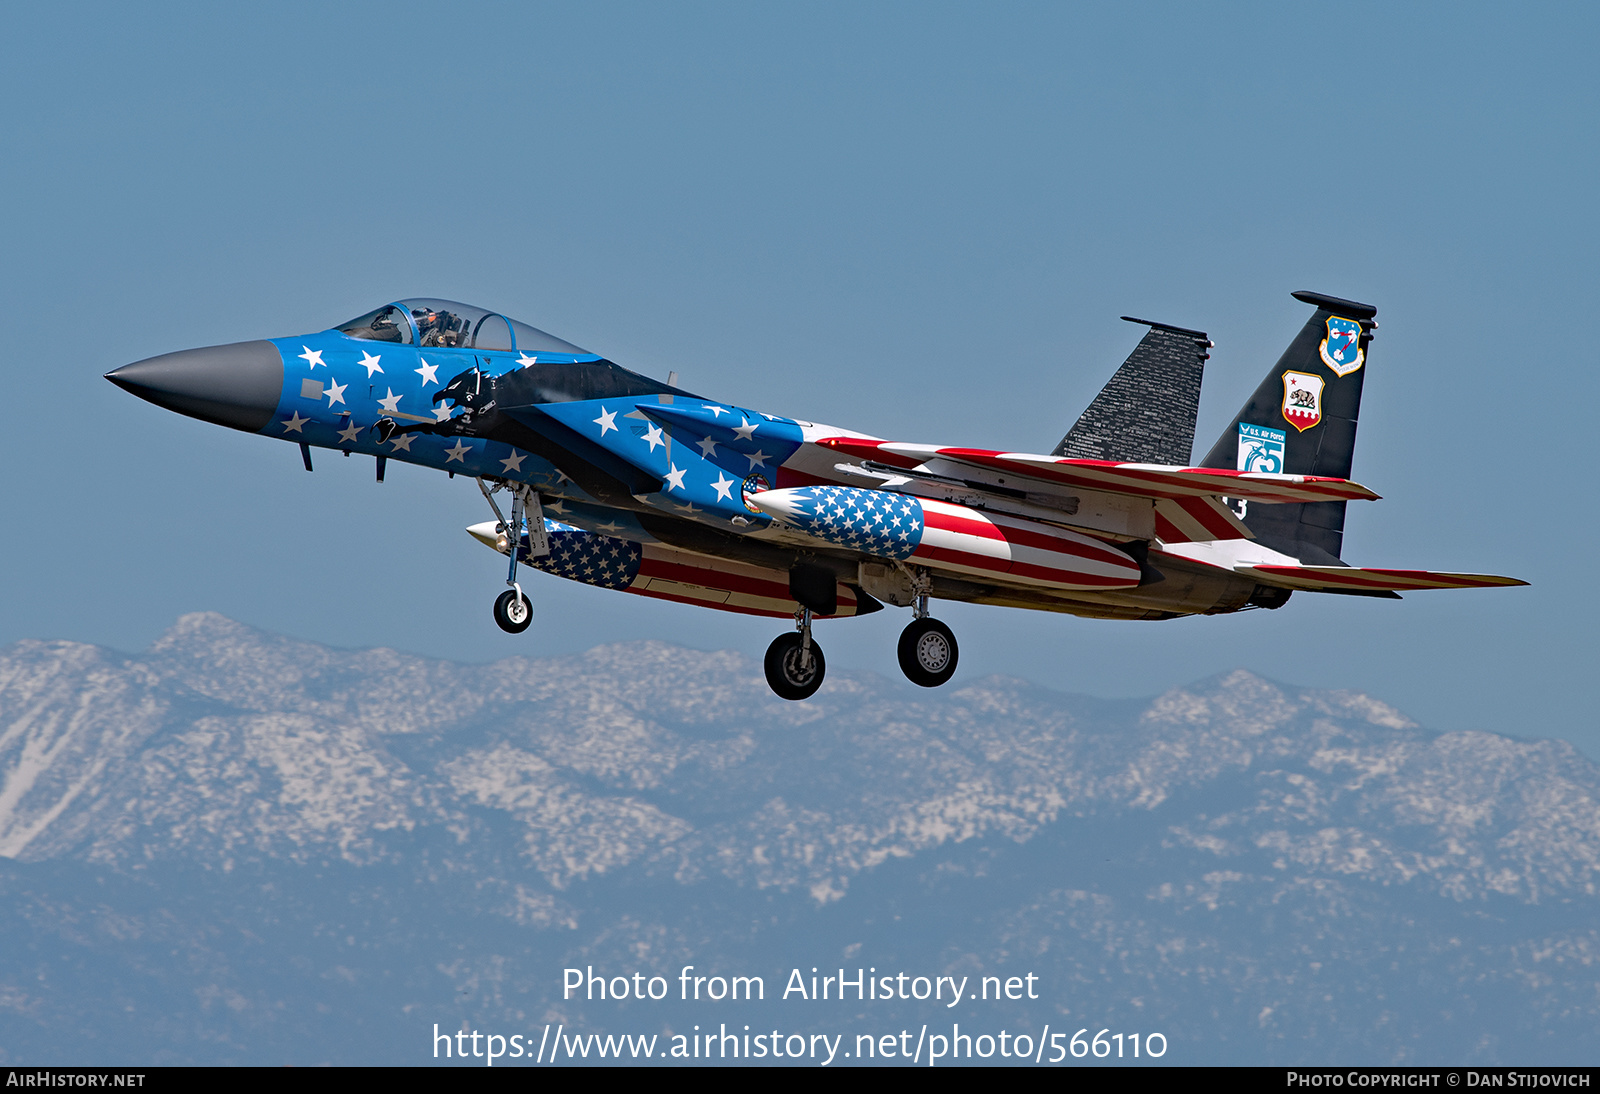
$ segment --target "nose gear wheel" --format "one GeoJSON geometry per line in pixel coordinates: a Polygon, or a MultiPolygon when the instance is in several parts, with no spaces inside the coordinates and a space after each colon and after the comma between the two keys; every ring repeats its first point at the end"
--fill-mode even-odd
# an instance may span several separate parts
{"type": "Polygon", "coordinates": [[[909,680],[922,687],[937,687],[947,682],[953,676],[957,666],[959,651],[954,635],[948,627],[938,620],[925,617],[913,620],[903,631],[898,644],[898,659],[903,672],[909,680]]]}
{"type": "Polygon", "coordinates": [[[493,611],[495,621],[500,628],[509,633],[522,633],[530,626],[533,616],[532,606],[528,599],[516,588],[505,590],[495,601],[493,611]]]}

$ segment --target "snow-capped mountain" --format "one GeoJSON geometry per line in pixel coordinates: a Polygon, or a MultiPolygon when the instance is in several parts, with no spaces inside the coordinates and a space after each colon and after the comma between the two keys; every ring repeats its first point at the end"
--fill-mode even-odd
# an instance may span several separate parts
{"type": "Polygon", "coordinates": [[[432,1025],[537,1034],[547,1020],[585,1031],[650,1032],[734,1021],[848,1034],[955,1020],[977,1026],[1162,1031],[1172,1062],[1585,1062],[1600,1011],[1600,769],[1563,742],[1428,731],[1366,695],[1281,687],[1242,670],[1145,701],[1088,700],[997,677],[931,693],[869,675],[836,674],[811,702],[773,699],[752,660],[643,642],[601,647],[579,657],[464,666],[380,650],[347,652],[263,634],[213,614],[192,614],[137,657],[67,642],[18,642],[0,659],[0,1061],[430,1062],[432,1025]],[[803,1003],[778,998],[792,968],[1039,977],[1035,1001],[803,1003]],[[729,1004],[562,999],[563,968],[677,977],[684,964],[765,977],[764,1002],[729,1004]]]}

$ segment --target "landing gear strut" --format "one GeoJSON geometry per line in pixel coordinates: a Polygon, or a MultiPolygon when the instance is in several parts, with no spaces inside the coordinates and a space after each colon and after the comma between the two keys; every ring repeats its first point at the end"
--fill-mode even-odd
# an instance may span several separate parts
{"type": "Polygon", "coordinates": [[[510,587],[495,600],[493,610],[495,622],[504,631],[515,634],[524,632],[530,626],[533,616],[532,604],[521,591],[517,575],[523,528],[526,523],[529,535],[529,557],[539,557],[549,553],[538,495],[521,486],[513,485],[509,487],[512,497],[512,515],[510,521],[506,520],[492,496],[492,492],[479,477],[478,486],[494,510],[510,561],[506,584],[510,587]]]}
{"type": "Polygon", "coordinates": [[[927,603],[929,582],[925,572],[918,572],[913,579],[915,598],[914,619],[903,631],[898,644],[898,659],[903,672],[910,681],[922,687],[937,687],[951,679],[957,666],[959,651],[954,635],[945,624],[929,617],[927,603]]]}
{"type": "Polygon", "coordinates": [[[770,687],[781,698],[795,701],[807,699],[819,689],[825,676],[825,661],[820,646],[811,639],[812,612],[803,606],[796,614],[797,632],[779,636],[769,647],[764,658],[765,674],[770,687]]]}

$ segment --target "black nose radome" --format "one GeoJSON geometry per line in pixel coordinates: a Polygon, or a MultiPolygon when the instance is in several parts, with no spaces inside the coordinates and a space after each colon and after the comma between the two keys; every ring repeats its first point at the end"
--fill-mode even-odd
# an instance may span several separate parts
{"type": "Polygon", "coordinates": [[[202,420],[256,433],[270,423],[279,400],[284,380],[284,365],[278,349],[269,341],[253,341],[170,353],[129,364],[105,374],[106,378],[126,390],[157,405],[202,420]]]}

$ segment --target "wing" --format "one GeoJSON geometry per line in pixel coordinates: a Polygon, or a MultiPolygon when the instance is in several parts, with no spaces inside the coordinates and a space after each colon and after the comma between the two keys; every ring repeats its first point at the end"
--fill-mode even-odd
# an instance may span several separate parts
{"type": "Polygon", "coordinates": [[[1222,498],[1269,504],[1377,499],[1377,493],[1345,479],[1067,458],[1056,456],[887,442],[854,437],[828,437],[815,443],[862,461],[869,467],[900,469],[912,477],[929,473],[964,480],[968,485],[1025,497],[1032,507],[1057,507],[1063,521],[1073,512],[1073,491],[1140,499],[1154,509],[1153,534],[1170,543],[1253,538],[1251,532],[1222,498]]]}

